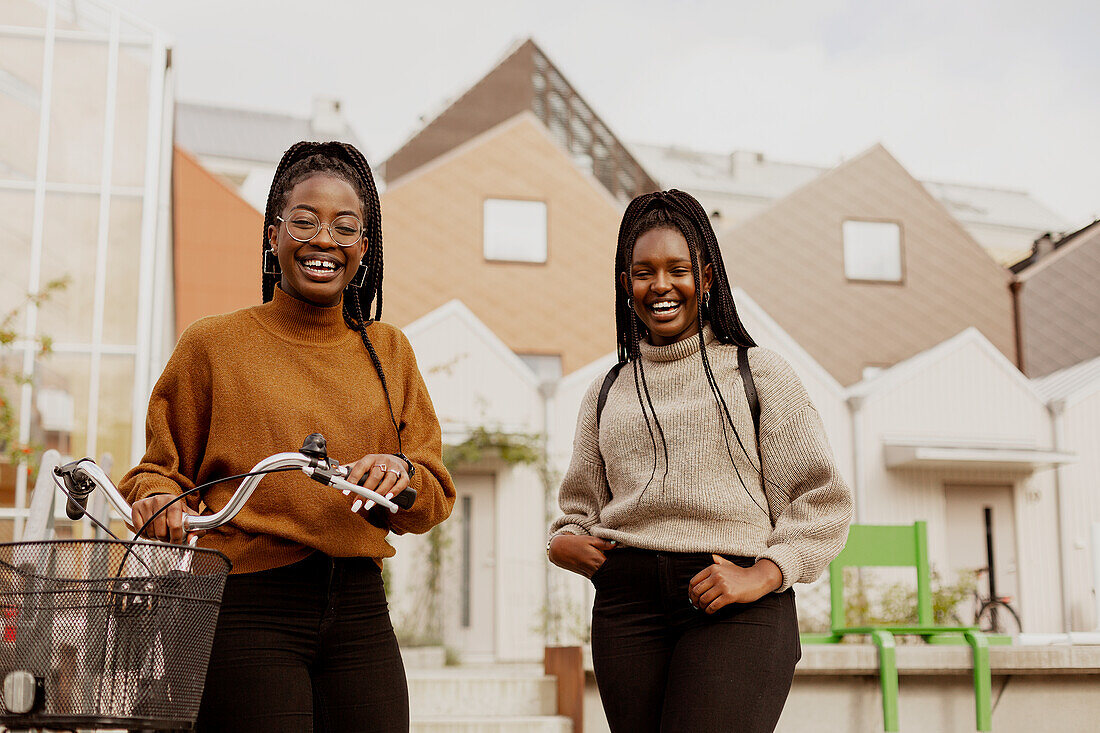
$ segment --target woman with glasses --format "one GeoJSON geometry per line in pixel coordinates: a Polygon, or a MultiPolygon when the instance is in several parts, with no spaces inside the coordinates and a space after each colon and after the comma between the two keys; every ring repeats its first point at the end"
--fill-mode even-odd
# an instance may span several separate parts
{"type": "MultiPolygon", "coordinates": [[[[441,458],[441,430],[410,345],[400,330],[380,321],[382,301],[382,239],[380,207],[370,168],[359,151],[347,144],[301,142],[286,151],[276,171],[268,199],[263,238],[262,305],[198,321],[185,331],[151,396],[147,424],[147,453],[123,481],[137,527],[183,491],[213,479],[247,472],[258,460],[317,432],[326,436],[330,455],[355,458],[348,479],[384,495],[395,495],[411,485],[418,493],[411,508],[393,515],[371,512],[337,492],[317,490],[300,472],[272,474],[231,523],[207,534],[201,544],[224,552],[234,564],[223,597],[197,731],[408,731],[408,693],[402,661],[390,619],[381,574],[382,559],[394,555],[387,533],[425,532],[449,516],[455,491],[441,458]]],[[[165,541],[183,541],[182,514],[218,511],[236,488],[230,481],[174,504],[152,523],[149,535],[165,541]]]]}

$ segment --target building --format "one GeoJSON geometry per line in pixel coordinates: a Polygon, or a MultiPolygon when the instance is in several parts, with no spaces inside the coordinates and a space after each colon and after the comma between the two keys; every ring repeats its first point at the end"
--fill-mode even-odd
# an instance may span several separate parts
{"type": "Polygon", "coordinates": [[[387,182],[399,179],[443,154],[526,110],[542,122],[558,145],[584,170],[599,180],[610,193],[624,204],[639,194],[656,190],[656,183],[533,41],[529,38],[516,44],[492,70],[447,106],[414,135],[382,165],[381,172],[387,182]]]}
{"type": "MultiPolygon", "coordinates": [[[[67,277],[68,285],[39,307],[29,306],[17,322],[19,336],[7,364],[29,383],[7,387],[14,403],[19,443],[59,448],[68,455],[109,456],[116,481],[144,453],[144,419],[148,395],[174,341],[170,237],[170,188],[173,78],[170,49],[161,32],[105,3],[13,0],[4,4],[4,25],[0,32],[0,114],[8,129],[22,132],[0,136],[0,201],[8,221],[0,235],[0,312],[7,313],[52,280],[67,277]],[[38,359],[34,340],[45,335],[53,340],[53,355],[38,359]]],[[[0,538],[18,537],[27,509],[27,472],[9,467],[0,474],[0,538]]]]}
{"type": "Polygon", "coordinates": [[[523,112],[397,179],[390,179],[382,198],[386,263],[384,318],[403,327],[452,299],[459,299],[513,350],[549,378],[571,371],[598,357],[614,345],[614,252],[621,207],[598,180],[572,161],[532,112],[523,112]]]}
{"type": "Polygon", "coordinates": [[[263,232],[263,215],[242,198],[224,179],[202,166],[194,156],[176,146],[173,157],[173,265],[175,296],[175,337],[179,336],[187,326],[202,317],[229,312],[261,301],[259,265],[263,232]]]}
{"type": "Polygon", "coordinates": [[[1100,219],[1078,230],[1059,238],[1049,233],[1036,240],[1030,255],[1011,268],[1015,276],[1012,286],[1017,323],[1019,367],[1032,377],[1041,377],[1100,355],[1100,288],[1096,285],[1100,277],[1100,219]]]}
{"type": "Polygon", "coordinates": [[[1096,489],[1096,478],[1100,473],[1100,356],[1034,380],[1037,389],[1047,402],[1052,416],[1055,448],[1075,455],[1077,460],[1058,469],[1055,476],[1058,505],[1058,519],[1061,532],[1060,556],[1061,582],[1064,589],[1075,589],[1068,597],[1064,613],[1064,628],[1071,630],[1100,630],[1100,496],[1096,489]],[[1093,588],[1091,597],[1084,589],[1093,588]]]}
{"type": "Polygon", "coordinates": [[[311,114],[307,117],[194,103],[181,102],[176,104],[175,144],[195,157],[203,167],[217,175],[258,211],[263,212],[276,165],[287,148],[300,140],[343,140],[354,144],[366,153],[343,113],[341,100],[317,95],[313,100],[311,114]]]}
{"type": "MultiPolygon", "coordinates": [[[[715,226],[727,227],[743,221],[827,172],[828,167],[772,160],[760,152],[740,151],[725,153],[700,152],[678,147],[632,144],[629,148],[663,188],[678,188],[694,194],[715,218],[715,226]]],[[[995,187],[922,180],[923,185],[994,259],[1006,266],[1026,257],[1033,241],[1044,233],[1066,230],[1068,222],[1026,192],[995,187]]]]}
{"type": "Polygon", "coordinates": [[[852,385],[874,370],[889,367],[931,347],[969,327],[976,328],[1011,360],[1016,358],[1008,271],[997,264],[934,197],[881,146],[877,145],[773,203],[769,208],[718,232],[731,280],[748,294],[843,385],[852,385]]]}

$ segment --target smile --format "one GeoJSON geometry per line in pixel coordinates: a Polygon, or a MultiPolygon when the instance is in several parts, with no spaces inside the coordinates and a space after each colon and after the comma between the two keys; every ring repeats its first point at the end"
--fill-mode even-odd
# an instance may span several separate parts
{"type": "Polygon", "coordinates": [[[331,280],[335,278],[342,266],[330,260],[316,257],[309,257],[298,261],[301,268],[310,279],[317,281],[323,282],[331,280]]]}
{"type": "Polygon", "coordinates": [[[682,306],[681,302],[669,300],[661,300],[647,304],[646,307],[657,319],[662,320],[670,319],[678,313],[682,306]]]}

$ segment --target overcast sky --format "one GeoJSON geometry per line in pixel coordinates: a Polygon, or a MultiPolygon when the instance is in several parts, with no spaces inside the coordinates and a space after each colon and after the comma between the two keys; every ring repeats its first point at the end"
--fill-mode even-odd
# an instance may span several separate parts
{"type": "Polygon", "coordinates": [[[312,2],[201,0],[113,0],[171,35],[178,99],[308,115],[313,94],[339,96],[372,162],[383,160],[447,102],[489,71],[515,41],[531,35],[620,139],[715,151],[754,150],[778,160],[832,165],[880,141],[918,178],[1025,189],[1077,226],[1100,214],[1100,4],[1092,0],[926,0],[921,3],[856,0],[748,2],[728,0],[570,0],[466,2],[316,0],[312,2]]]}

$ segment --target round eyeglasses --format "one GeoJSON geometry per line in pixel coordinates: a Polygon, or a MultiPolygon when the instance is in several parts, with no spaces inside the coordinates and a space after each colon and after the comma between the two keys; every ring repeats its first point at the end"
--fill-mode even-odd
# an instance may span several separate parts
{"type": "Polygon", "coordinates": [[[329,224],[322,223],[316,214],[308,210],[302,209],[297,209],[290,212],[287,219],[276,217],[278,221],[284,224],[290,237],[299,242],[305,243],[310,241],[318,235],[323,228],[328,230],[331,239],[338,245],[342,247],[349,247],[357,244],[363,235],[363,226],[359,219],[351,215],[338,216],[329,224]]]}

